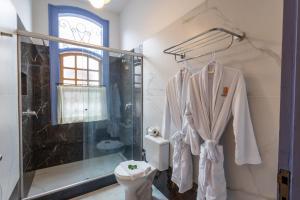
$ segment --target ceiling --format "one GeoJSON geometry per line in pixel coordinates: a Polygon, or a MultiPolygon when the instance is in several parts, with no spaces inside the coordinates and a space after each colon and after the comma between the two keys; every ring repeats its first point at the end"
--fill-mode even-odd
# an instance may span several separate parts
{"type": "MultiPolygon", "coordinates": [[[[126,5],[130,0],[111,0],[111,2],[110,3],[105,5],[103,9],[102,7],[103,10],[113,11],[111,12],[119,13],[123,10],[126,5]]],[[[85,2],[88,3],[90,2],[87,0],[80,0],[85,2]]]]}

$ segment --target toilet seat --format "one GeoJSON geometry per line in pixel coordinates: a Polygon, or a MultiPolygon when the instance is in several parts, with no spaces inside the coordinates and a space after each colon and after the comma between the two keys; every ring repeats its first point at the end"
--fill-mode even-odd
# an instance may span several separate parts
{"type": "MultiPolygon", "coordinates": [[[[132,177],[121,165],[120,163],[115,169],[114,174],[120,178],[124,180],[132,180],[132,177]]],[[[141,178],[146,176],[154,170],[156,169],[151,165],[150,164],[145,162],[146,161],[134,161],[138,163],[139,167],[145,168],[145,169],[149,167],[151,167],[151,170],[147,173],[146,173],[142,176],[138,178],[141,178]]],[[[126,160],[125,162],[127,162],[126,160]]]]}

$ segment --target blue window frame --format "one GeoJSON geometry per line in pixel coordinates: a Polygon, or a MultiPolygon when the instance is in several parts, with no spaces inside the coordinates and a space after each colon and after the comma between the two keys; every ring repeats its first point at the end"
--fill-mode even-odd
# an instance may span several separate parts
{"type": "MultiPolygon", "coordinates": [[[[50,79],[51,101],[51,120],[53,124],[57,124],[57,85],[60,81],[60,54],[68,52],[80,52],[92,55],[97,57],[102,60],[103,70],[103,80],[102,84],[108,88],[109,86],[109,53],[105,51],[97,51],[86,48],[82,48],[74,46],[70,46],[69,48],[61,48],[57,42],[50,41],[49,46],[50,50],[50,79]]],[[[75,7],[69,6],[55,6],[50,4],[48,5],[49,21],[49,35],[59,37],[59,16],[73,16],[81,18],[92,22],[102,27],[102,45],[109,48],[109,21],[101,18],[95,14],[83,9],[75,7]]]]}

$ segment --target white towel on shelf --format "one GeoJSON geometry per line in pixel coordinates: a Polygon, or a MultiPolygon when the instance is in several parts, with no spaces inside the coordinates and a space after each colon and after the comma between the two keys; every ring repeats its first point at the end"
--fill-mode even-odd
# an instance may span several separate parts
{"type": "Polygon", "coordinates": [[[139,161],[129,160],[131,161],[127,161],[120,163],[120,165],[127,173],[130,176],[131,180],[134,180],[138,178],[143,177],[148,174],[151,170],[151,166],[145,162],[143,161],[139,161]],[[137,168],[132,170],[127,167],[130,165],[136,165],[137,167],[137,168]]]}

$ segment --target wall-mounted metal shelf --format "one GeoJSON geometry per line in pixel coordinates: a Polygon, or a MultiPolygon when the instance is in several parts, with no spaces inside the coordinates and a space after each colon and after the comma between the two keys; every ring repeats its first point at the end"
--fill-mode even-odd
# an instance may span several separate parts
{"type": "Polygon", "coordinates": [[[214,28],[199,34],[187,40],[173,46],[164,50],[163,52],[170,55],[173,55],[177,62],[181,62],[198,58],[209,55],[213,53],[217,53],[229,49],[233,45],[235,41],[239,42],[245,39],[246,36],[245,33],[239,34],[228,30],[223,28],[214,28]],[[209,49],[212,48],[214,49],[207,52],[197,55],[192,55],[192,52],[205,48],[209,49]],[[222,43],[222,47],[215,48],[217,47],[213,46],[218,43],[222,43]]]}

